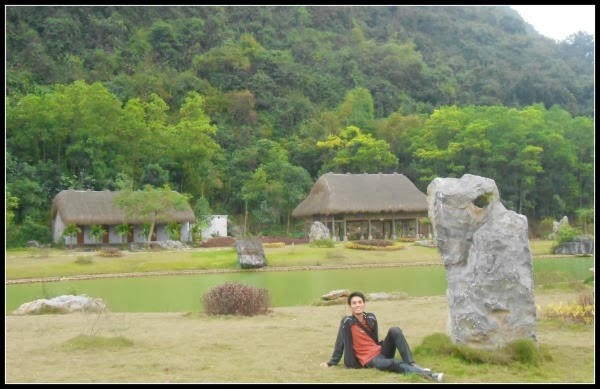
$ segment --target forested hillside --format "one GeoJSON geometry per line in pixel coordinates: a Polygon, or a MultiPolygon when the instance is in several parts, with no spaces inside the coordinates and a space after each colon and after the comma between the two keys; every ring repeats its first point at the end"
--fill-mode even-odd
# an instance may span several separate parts
{"type": "Polygon", "coordinates": [[[395,6],[357,7],[253,6],[249,7],[181,6],[6,6],[6,195],[8,244],[21,244],[31,239],[50,241],[50,203],[61,189],[115,190],[123,187],[164,186],[192,195],[192,206],[208,204],[215,213],[229,214],[234,224],[248,211],[252,233],[269,233],[288,223],[292,211],[322,173],[399,172],[409,177],[423,192],[434,177],[460,177],[467,172],[495,179],[506,207],[537,221],[569,215],[571,219],[594,205],[594,37],[581,32],[557,43],[538,34],[508,6],[395,6]]]}

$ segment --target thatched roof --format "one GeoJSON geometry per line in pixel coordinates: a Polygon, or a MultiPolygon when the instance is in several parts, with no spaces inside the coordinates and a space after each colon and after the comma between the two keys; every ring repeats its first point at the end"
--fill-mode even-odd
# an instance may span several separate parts
{"type": "MultiPolygon", "coordinates": [[[[116,206],[112,201],[119,192],[107,191],[87,191],[63,190],[57,194],[53,201],[52,208],[52,218],[54,219],[58,212],[62,220],[66,224],[88,225],[91,224],[120,224],[124,223],[137,224],[145,223],[151,221],[138,218],[126,219],[125,210],[116,206]]],[[[173,210],[169,215],[168,220],[157,220],[162,223],[173,221],[180,222],[195,222],[195,215],[190,207],[184,211],[179,211],[173,210]]]]}
{"type": "Polygon", "coordinates": [[[365,213],[420,212],[428,212],[427,196],[416,187],[406,176],[397,173],[387,174],[342,174],[328,173],[323,175],[317,180],[307,198],[298,205],[291,214],[295,217],[303,217],[315,215],[323,215],[365,213]]]}

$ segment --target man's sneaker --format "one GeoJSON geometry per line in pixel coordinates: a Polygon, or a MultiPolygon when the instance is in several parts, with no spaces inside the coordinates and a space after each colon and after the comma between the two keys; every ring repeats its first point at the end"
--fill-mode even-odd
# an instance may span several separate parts
{"type": "Polygon", "coordinates": [[[432,376],[436,382],[441,383],[443,382],[444,374],[442,373],[433,373],[432,376]]]}
{"type": "Polygon", "coordinates": [[[410,364],[412,366],[428,372],[431,372],[431,369],[428,368],[424,368],[418,365],[414,362],[410,364]]]}

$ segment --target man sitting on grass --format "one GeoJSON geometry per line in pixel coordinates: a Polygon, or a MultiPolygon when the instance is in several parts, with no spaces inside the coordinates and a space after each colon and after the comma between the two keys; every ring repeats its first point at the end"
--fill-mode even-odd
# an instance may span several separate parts
{"type": "Polygon", "coordinates": [[[391,327],[383,341],[378,341],[378,325],[376,317],[373,313],[364,312],[366,299],[361,292],[352,292],[347,299],[352,315],[344,317],[341,321],[336,340],[333,354],[329,362],[322,362],[320,366],[327,367],[337,365],[344,354],[344,365],[349,368],[373,368],[401,373],[416,373],[428,379],[438,382],[443,382],[443,373],[432,373],[430,369],[423,368],[415,364],[409,345],[399,327],[391,327]],[[396,349],[400,353],[402,360],[394,359],[396,349]]]}

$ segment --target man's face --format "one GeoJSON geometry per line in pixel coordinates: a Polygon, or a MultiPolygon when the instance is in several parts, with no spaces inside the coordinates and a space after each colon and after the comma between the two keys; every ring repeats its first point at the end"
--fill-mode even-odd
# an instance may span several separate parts
{"type": "Polygon", "coordinates": [[[358,296],[354,296],[350,301],[350,308],[352,312],[353,315],[359,315],[363,313],[365,304],[362,298],[358,296]]]}

